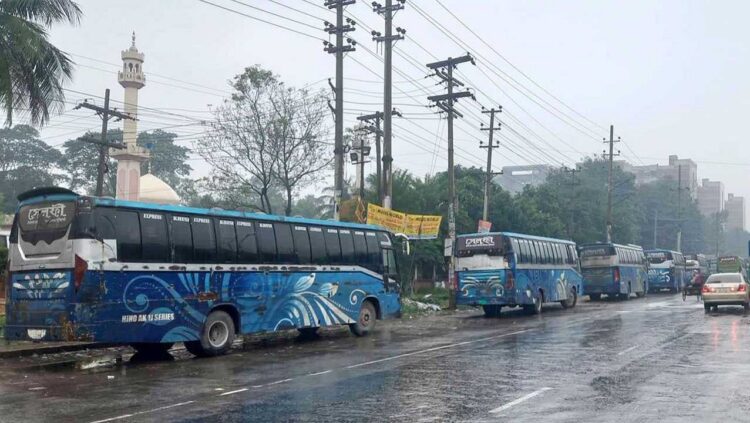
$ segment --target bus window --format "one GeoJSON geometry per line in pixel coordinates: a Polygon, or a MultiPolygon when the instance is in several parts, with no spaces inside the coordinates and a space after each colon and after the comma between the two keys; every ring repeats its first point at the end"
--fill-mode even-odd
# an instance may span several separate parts
{"type": "Polygon", "coordinates": [[[183,216],[172,215],[169,223],[170,231],[170,239],[172,243],[173,258],[173,262],[180,263],[188,263],[193,261],[193,250],[192,235],[190,225],[190,218],[183,216]]]}
{"type": "Polygon", "coordinates": [[[216,251],[216,245],[213,227],[211,218],[197,217],[193,217],[191,220],[191,225],[194,249],[193,258],[195,262],[204,263],[209,263],[215,261],[216,251]]]}
{"type": "Polygon", "coordinates": [[[328,255],[328,259],[330,264],[342,264],[341,253],[341,248],[339,238],[338,229],[326,228],[324,234],[326,249],[328,255]]]}
{"type": "Polygon", "coordinates": [[[355,264],[361,265],[365,265],[367,261],[367,248],[366,244],[365,233],[360,231],[355,231],[353,234],[355,260],[355,264]]]}
{"type": "Polygon", "coordinates": [[[510,238],[510,241],[512,250],[516,255],[516,260],[520,262],[521,253],[519,244],[517,239],[513,238],[510,238]]]}
{"type": "Polygon", "coordinates": [[[118,210],[116,213],[115,226],[117,238],[118,261],[128,262],[139,261],[141,258],[141,245],[140,226],[138,214],[135,212],[118,210]]]}
{"type": "Polygon", "coordinates": [[[255,230],[253,223],[246,221],[238,221],[235,223],[236,227],[236,231],[238,246],[238,263],[258,263],[258,251],[255,230]]]}
{"type": "Polygon", "coordinates": [[[311,249],[312,262],[315,264],[328,264],[326,249],[324,238],[323,231],[320,227],[309,227],[309,233],[311,249]]]}
{"type": "Polygon", "coordinates": [[[162,214],[147,212],[142,212],[140,215],[140,223],[142,247],[142,261],[157,262],[168,262],[170,259],[166,222],[162,214]]]}
{"type": "Polygon", "coordinates": [[[340,241],[342,257],[342,263],[351,265],[355,263],[353,238],[350,230],[345,229],[341,229],[339,232],[340,241]]]}
{"type": "Polygon", "coordinates": [[[260,222],[256,223],[257,227],[256,236],[258,241],[260,262],[272,263],[276,261],[276,241],[274,233],[274,226],[270,223],[265,223],[260,222]]]}
{"type": "Polygon", "coordinates": [[[366,232],[366,240],[368,260],[367,259],[368,268],[373,271],[380,273],[381,271],[381,256],[379,244],[376,234],[373,232],[366,232]]]}
{"type": "Polygon", "coordinates": [[[393,249],[389,248],[382,249],[383,267],[383,273],[387,275],[397,275],[397,268],[393,249]]]}
{"type": "Polygon", "coordinates": [[[311,264],[311,247],[307,229],[305,226],[297,225],[293,225],[293,237],[295,252],[298,263],[303,264],[311,264]]]}
{"type": "Polygon", "coordinates": [[[224,263],[232,263],[236,262],[237,256],[237,240],[235,230],[235,224],[233,220],[219,219],[217,217],[217,227],[218,261],[224,263]]]}
{"type": "Polygon", "coordinates": [[[541,262],[540,258],[541,258],[539,243],[536,241],[531,241],[532,251],[532,263],[533,263],[537,264],[541,262]]]}
{"type": "Polygon", "coordinates": [[[571,245],[567,245],[568,250],[571,258],[569,264],[574,265],[576,265],[578,260],[577,251],[576,253],[575,247],[571,245]]]}
{"type": "Polygon", "coordinates": [[[291,264],[297,262],[295,253],[291,228],[289,224],[281,223],[274,223],[274,228],[276,240],[276,244],[279,263],[284,264],[291,264]]]}
{"type": "Polygon", "coordinates": [[[116,217],[115,212],[113,209],[98,207],[94,209],[94,214],[97,236],[103,240],[116,240],[117,238],[115,227],[116,226],[115,221],[116,217]]]}
{"type": "Polygon", "coordinates": [[[547,264],[551,264],[555,261],[553,259],[552,248],[551,243],[547,242],[544,243],[545,253],[545,263],[547,264]]]}

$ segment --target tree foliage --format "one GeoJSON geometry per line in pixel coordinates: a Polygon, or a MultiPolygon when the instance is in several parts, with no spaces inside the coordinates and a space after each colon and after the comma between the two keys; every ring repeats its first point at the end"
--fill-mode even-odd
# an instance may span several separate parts
{"type": "Polygon", "coordinates": [[[66,22],[75,25],[79,22],[81,11],[76,3],[70,0],[0,0],[0,105],[6,112],[5,120],[8,127],[12,124],[14,112],[29,116],[32,123],[38,125],[46,123],[49,119],[50,112],[60,110],[63,104],[64,96],[62,84],[71,78],[73,64],[68,55],[51,44],[48,39],[47,29],[55,23],[66,22]]]}
{"type": "MultiPolygon", "coordinates": [[[[179,135],[161,130],[139,133],[137,143],[150,151],[150,159],[142,164],[142,174],[150,172],[161,179],[175,189],[182,198],[189,198],[193,193],[192,187],[193,181],[189,178],[192,168],[188,162],[190,150],[186,147],[176,144],[179,135]]],[[[70,186],[72,190],[83,193],[94,194],[98,170],[99,150],[99,145],[88,142],[84,140],[101,140],[101,132],[88,132],[82,136],[75,139],[66,141],[63,145],[63,167],[70,176],[70,186]]],[[[116,182],[117,162],[108,156],[103,192],[105,196],[115,196],[116,182]]],[[[121,129],[114,129],[107,132],[107,141],[120,144],[124,138],[121,129]]]]}
{"type": "Polygon", "coordinates": [[[284,210],[287,215],[293,214],[293,195],[303,188],[318,181],[320,174],[331,162],[331,155],[327,154],[329,149],[322,136],[328,131],[325,124],[326,98],[321,94],[287,87],[270,71],[254,66],[245,69],[243,73],[235,77],[232,84],[234,95],[215,110],[215,119],[207,136],[200,142],[199,153],[211,166],[212,172],[208,180],[214,191],[233,198],[247,197],[246,204],[266,213],[273,213],[275,209],[269,195],[272,187],[282,187],[286,198],[284,210]]]}
{"type": "Polygon", "coordinates": [[[64,181],[64,177],[58,170],[62,157],[61,153],[41,140],[36,129],[26,125],[17,125],[11,128],[0,128],[0,192],[4,200],[2,206],[3,212],[14,212],[17,202],[16,196],[23,192],[37,187],[54,185],[64,181]]]}

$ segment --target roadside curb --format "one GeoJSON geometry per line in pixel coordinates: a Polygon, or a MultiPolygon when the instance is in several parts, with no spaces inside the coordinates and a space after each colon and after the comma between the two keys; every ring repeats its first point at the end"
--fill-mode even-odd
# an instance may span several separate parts
{"type": "Polygon", "coordinates": [[[22,357],[36,355],[51,354],[84,350],[109,348],[117,345],[118,344],[102,343],[96,343],[91,342],[87,343],[83,343],[52,345],[31,345],[27,348],[21,348],[9,350],[2,350],[2,346],[0,346],[0,359],[22,357]]]}

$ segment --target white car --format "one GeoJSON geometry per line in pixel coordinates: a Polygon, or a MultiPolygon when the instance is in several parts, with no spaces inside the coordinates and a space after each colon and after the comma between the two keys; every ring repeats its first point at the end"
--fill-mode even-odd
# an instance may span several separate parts
{"type": "Polygon", "coordinates": [[[703,298],[705,311],[708,313],[712,307],[716,310],[719,305],[742,305],[746,311],[750,309],[750,285],[741,273],[719,273],[710,275],[704,284],[701,293],[703,298]]]}

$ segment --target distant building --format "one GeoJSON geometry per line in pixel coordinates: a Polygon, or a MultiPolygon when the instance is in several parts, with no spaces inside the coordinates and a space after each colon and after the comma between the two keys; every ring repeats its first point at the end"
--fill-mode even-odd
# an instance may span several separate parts
{"type": "Polygon", "coordinates": [[[553,166],[549,165],[523,165],[521,166],[506,166],[502,168],[502,174],[495,177],[494,182],[507,191],[514,194],[522,192],[525,186],[537,186],[543,184],[546,180],[553,166]]]}
{"type": "Polygon", "coordinates": [[[670,155],[668,165],[662,165],[656,164],[650,165],[634,166],[624,161],[620,161],[616,164],[624,171],[634,174],[637,186],[663,180],[673,180],[676,184],[679,177],[681,180],[681,186],[689,192],[691,198],[696,199],[698,187],[697,168],[697,164],[690,159],[679,159],[677,155],[670,155]]]}
{"type": "Polygon", "coordinates": [[[721,212],[724,210],[725,197],[724,184],[719,181],[713,181],[704,178],[702,181],[702,185],[697,188],[697,204],[699,210],[703,216],[709,217],[721,212]]]}
{"type": "Polygon", "coordinates": [[[725,209],[727,213],[727,221],[726,226],[729,231],[745,231],[745,204],[744,197],[734,195],[729,193],[725,205],[725,209]]]}

